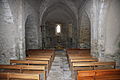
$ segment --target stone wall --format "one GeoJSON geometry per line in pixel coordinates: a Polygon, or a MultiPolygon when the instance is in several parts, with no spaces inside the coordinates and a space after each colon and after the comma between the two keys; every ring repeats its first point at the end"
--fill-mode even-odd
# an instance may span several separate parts
{"type": "Polygon", "coordinates": [[[120,65],[120,13],[119,15],[120,11],[120,1],[118,0],[110,0],[108,9],[107,13],[106,17],[107,15],[106,19],[106,23],[103,25],[106,25],[105,32],[106,30],[105,36],[106,34],[105,39],[106,37],[105,41],[106,39],[105,44],[105,60],[108,59],[106,60],[111,60],[111,59],[115,61],[117,61],[117,65],[120,65]]]}
{"type": "Polygon", "coordinates": [[[91,28],[90,24],[90,20],[88,16],[85,11],[83,11],[80,17],[79,28],[80,26],[79,30],[80,28],[80,35],[78,36],[80,36],[79,40],[80,48],[90,48],[91,39],[90,41],[91,37],[91,30],[90,26],[91,28]]]}
{"type": "MultiPolygon", "coordinates": [[[[28,1],[22,0],[0,0],[0,64],[9,64],[9,60],[12,59],[24,59],[26,55],[25,52],[25,23],[28,15],[32,14],[36,16],[37,16],[38,12],[36,10],[35,12],[34,6],[29,5],[27,2],[28,1]]],[[[35,43],[37,44],[34,44],[35,48],[38,48],[38,39],[37,35],[38,37],[37,31],[38,33],[37,29],[38,25],[38,19],[39,21],[38,17],[33,21],[37,21],[32,25],[34,27],[33,32],[34,32],[32,36],[36,36],[33,39],[33,43],[35,43]]]]}
{"type": "Polygon", "coordinates": [[[15,1],[15,3],[13,0],[10,2],[13,2],[12,5],[14,5],[14,8],[12,7],[8,0],[0,0],[0,63],[3,64],[9,63],[9,59],[18,59],[20,58],[19,53],[20,53],[19,46],[18,37],[19,33],[17,33],[18,29],[18,21],[19,19],[18,20],[19,15],[18,10],[20,9],[19,5],[20,7],[20,1],[15,1]],[[17,13],[14,13],[15,12],[17,13]]]}
{"type": "Polygon", "coordinates": [[[83,7],[79,10],[85,11],[88,15],[89,19],[90,17],[91,29],[91,54],[94,56],[98,57],[100,61],[115,61],[117,62],[117,66],[120,66],[120,59],[119,61],[120,57],[120,47],[118,46],[120,41],[120,22],[119,24],[120,16],[119,14],[120,12],[119,8],[120,2],[119,0],[88,0],[90,1],[86,1],[85,5],[83,5],[83,7]]]}
{"type": "Polygon", "coordinates": [[[44,41],[43,39],[44,45],[44,47],[48,49],[51,48],[55,48],[59,46],[62,47],[67,48],[71,47],[70,42],[69,38],[70,40],[70,36],[67,35],[69,35],[68,26],[69,28],[68,24],[61,24],[61,32],[58,36],[56,33],[56,24],[59,24],[57,23],[53,23],[47,22],[45,26],[42,28],[45,28],[45,31],[44,29],[42,33],[43,37],[44,41]]]}
{"type": "Polygon", "coordinates": [[[37,49],[39,47],[38,40],[38,30],[40,26],[39,25],[39,19],[38,15],[39,17],[39,12],[36,10],[35,10],[33,6],[29,5],[27,1],[25,1],[24,4],[24,10],[25,22],[25,26],[24,24],[25,28],[25,38],[26,42],[25,40],[26,44],[26,49],[37,49]]]}

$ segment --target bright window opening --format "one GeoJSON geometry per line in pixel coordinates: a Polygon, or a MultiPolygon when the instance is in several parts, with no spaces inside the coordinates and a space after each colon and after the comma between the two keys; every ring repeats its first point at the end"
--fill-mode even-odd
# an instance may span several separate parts
{"type": "Polygon", "coordinates": [[[56,33],[61,33],[61,25],[59,24],[57,24],[56,31],[56,33]]]}

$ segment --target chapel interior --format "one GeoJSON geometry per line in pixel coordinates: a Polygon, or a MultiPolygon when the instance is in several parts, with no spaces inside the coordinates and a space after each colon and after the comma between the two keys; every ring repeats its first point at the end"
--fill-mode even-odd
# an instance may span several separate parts
{"type": "Polygon", "coordinates": [[[0,80],[120,80],[120,0],[0,0],[0,80]]]}

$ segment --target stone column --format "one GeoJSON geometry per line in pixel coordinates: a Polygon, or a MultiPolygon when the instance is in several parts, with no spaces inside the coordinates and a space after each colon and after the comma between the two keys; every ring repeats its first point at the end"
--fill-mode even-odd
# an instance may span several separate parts
{"type": "Polygon", "coordinates": [[[97,10],[100,10],[96,12],[98,12],[98,49],[99,57],[100,61],[104,61],[104,56],[105,52],[104,54],[105,50],[105,32],[106,28],[105,30],[106,25],[105,27],[105,21],[107,10],[106,10],[108,6],[108,3],[107,5],[105,0],[100,0],[99,3],[99,9],[97,10]]]}
{"type": "Polygon", "coordinates": [[[16,45],[15,41],[16,33],[15,34],[16,30],[16,27],[14,22],[13,15],[11,11],[10,6],[8,0],[0,0],[0,63],[3,64],[9,64],[9,60],[12,59],[18,59],[19,56],[16,52],[16,45]]]}

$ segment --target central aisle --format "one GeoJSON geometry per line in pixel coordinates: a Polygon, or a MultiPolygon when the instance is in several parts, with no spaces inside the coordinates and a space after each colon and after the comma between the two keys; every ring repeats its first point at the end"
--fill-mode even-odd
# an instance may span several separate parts
{"type": "Polygon", "coordinates": [[[51,69],[48,76],[47,80],[72,80],[71,73],[71,71],[70,71],[67,59],[66,53],[63,51],[56,51],[55,54],[55,58],[52,64],[51,69]]]}

